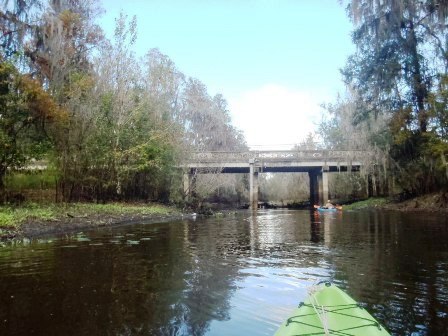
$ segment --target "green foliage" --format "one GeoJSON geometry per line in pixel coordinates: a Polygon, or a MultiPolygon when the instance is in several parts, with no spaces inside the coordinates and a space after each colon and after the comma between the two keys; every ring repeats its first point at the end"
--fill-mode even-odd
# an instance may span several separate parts
{"type": "Polygon", "coordinates": [[[38,159],[49,149],[50,144],[44,130],[44,126],[46,122],[59,120],[65,117],[65,113],[56,105],[51,97],[42,87],[38,82],[27,76],[21,75],[15,67],[11,64],[3,61],[0,65],[0,186],[0,193],[4,183],[4,179],[7,169],[11,169],[22,166],[32,158],[38,159]]]}
{"type": "Polygon", "coordinates": [[[7,227],[17,227],[25,221],[33,219],[34,220],[53,220],[57,217],[58,213],[57,207],[53,205],[42,206],[32,203],[26,205],[19,208],[7,206],[0,206],[0,226],[7,227]]]}
{"type": "Polygon", "coordinates": [[[444,22],[446,12],[437,12],[441,7],[431,5],[432,1],[402,0],[384,2],[376,4],[370,0],[352,0],[347,8],[355,24],[353,39],[358,48],[356,53],[350,57],[347,65],[343,72],[346,82],[357,90],[363,103],[363,108],[358,110],[358,115],[394,114],[404,110],[409,110],[407,128],[411,130],[426,132],[429,125],[427,104],[429,95],[433,88],[435,75],[448,64],[448,59],[441,44],[446,32],[446,24],[439,24],[439,20],[444,22]]]}
{"type": "Polygon", "coordinates": [[[340,149],[345,147],[347,142],[347,130],[342,127],[343,111],[342,107],[344,103],[339,100],[336,104],[329,104],[325,106],[330,117],[326,119],[322,119],[318,127],[318,131],[323,141],[325,148],[331,149],[336,148],[340,149]]]}
{"type": "MultiPolygon", "coordinates": [[[[3,8],[0,11],[0,31],[3,31],[0,35],[0,58],[10,61],[19,59],[23,55],[25,45],[24,40],[34,33],[33,28],[35,28],[32,23],[31,14],[37,12],[41,4],[41,0],[29,1],[24,1],[16,0],[14,1],[2,1],[3,8]],[[11,7],[7,4],[12,2],[14,3],[11,7]],[[8,8],[8,10],[4,10],[4,8],[8,8]]],[[[27,42],[29,43],[30,38],[27,42]]]]}
{"type": "Polygon", "coordinates": [[[438,136],[443,139],[448,139],[448,74],[441,74],[439,84],[436,90],[430,94],[429,98],[430,108],[429,113],[432,123],[434,130],[438,136]]]}
{"type": "Polygon", "coordinates": [[[404,190],[412,194],[418,195],[443,189],[448,185],[448,178],[446,160],[445,158],[448,152],[448,143],[442,139],[439,138],[437,134],[428,132],[422,134],[418,132],[412,132],[405,135],[401,133],[398,141],[395,142],[391,148],[391,153],[392,157],[396,158],[395,173],[397,180],[404,190]]]}
{"type": "Polygon", "coordinates": [[[169,215],[177,212],[178,211],[170,207],[159,204],[130,204],[118,203],[98,204],[77,203],[70,205],[63,209],[70,211],[75,214],[129,214],[152,215],[169,215]]]}
{"type": "Polygon", "coordinates": [[[343,210],[358,210],[368,208],[373,208],[378,207],[384,205],[388,203],[388,200],[385,198],[369,198],[369,199],[362,201],[357,202],[347,205],[343,205],[343,210]]]}
{"type": "Polygon", "coordinates": [[[165,216],[179,213],[175,209],[158,204],[127,204],[121,203],[99,204],[85,204],[81,203],[67,204],[46,204],[26,203],[20,207],[0,206],[0,227],[13,227],[18,228],[25,222],[31,220],[43,220],[45,221],[66,218],[68,213],[73,217],[84,217],[94,215],[130,215],[134,214],[139,215],[150,215],[165,216]]]}
{"type": "Polygon", "coordinates": [[[280,203],[285,202],[301,202],[309,199],[309,176],[305,173],[277,173],[275,174],[263,174],[259,177],[260,191],[261,196],[259,200],[280,203]]]}
{"type": "MultiPolygon", "coordinates": [[[[369,131],[369,140],[375,151],[381,150],[385,154],[382,169],[372,169],[377,178],[386,182],[391,175],[403,190],[411,194],[420,194],[448,187],[448,169],[446,165],[448,125],[448,81],[447,77],[448,59],[444,42],[447,31],[447,4],[441,3],[435,5],[434,1],[401,0],[380,2],[368,0],[350,0],[348,7],[348,12],[354,23],[353,40],[358,50],[350,57],[343,72],[346,83],[355,90],[357,95],[353,117],[355,123],[373,125],[375,120],[384,115],[387,122],[382,130],[369,131]]],[[[333,119],[329,129],[345,129],[339,120],[333,119]]]]}
{"type": "Polygon", "coordinates": [[[0,184],[8,170],[24,166],[28,159],[46,157],[49,166],[55,167],[56,171],[40,177],[23,171],[8,175],[7,185],[13,191],[56,186],[57,198],[64,201],[86,200],[103,202],[114,200],[180,200],[181,184],[180,158],[195,150],[220,150],[245,148],[244,139],[239,131],[231,126],[226,102],[221,95],[210,97],[204,84],[195,79],[187,79],[167,56],[151,49],[142,65],[131,50],[137,39],[136,18],[130,20],[123,14],[117,19],[114,40],[105,41],[101,31],[93,21],[98,11],[95,2],[74,0],[61,5],[57,2],[42,1],[39,8],[26,6],[24,2],[19,2],[15,13],[0,13],[0,28],[11,33],[0,37],[4,49],[0,55],[12,61],[11,54],[20,52],[25,61],[20,68],[29,70],[40,82],[26,76],[9,63],[1,62],[0,74],[0,184]],[[29,41],[24,46],[22,32],[26,32],[29,41]],[[36,17],[31,23],[29,13],[36,17]]]}
{"type": "Polygon", "coordinates": [[[120,152],[118,162],[122,163],[118,172],[123,177],[124,187],[124,194],[132,198],[133,195],[145,198],[167,198],[162,196],[163,193],[169,193],[170,176],[174,173],[175,159],[175,150],[171,144],[165,138],[165,142],[162,138],[155,136],[148,141],[131,148],[125,151],[120,152]],[[158,195],[144,194],[151,190],[157,190],[158,195]]]}
{"type": "Polygon", "coordinates": [[[332,190],[330,197],[332,199],[336,199],[340,201],[358,199],[365,197],[366,193],[366,179],[359,174],[347,173],[339,173],[337,174],[330,174],[329,179],[329,190],[332,190]]]}
{"type": "Polygon", "coordinates": [[[17,218],[13,212],[9,209],[2,209],[0,212],[0,228],[3,227],[12,227],[17,225],[17,218]]]}
{"type": "Polygon", "coordinates": [[[51,189],[55,188],[56,184],[57,174],[54,170],[48,169],[43,170],[32,171],[18,171],[11,173],[7,174],[5,180],[5,185],[8,190],[13,192],[16,191],[27,190],[32,189],[36,190],[41,189],[51,189]]]}

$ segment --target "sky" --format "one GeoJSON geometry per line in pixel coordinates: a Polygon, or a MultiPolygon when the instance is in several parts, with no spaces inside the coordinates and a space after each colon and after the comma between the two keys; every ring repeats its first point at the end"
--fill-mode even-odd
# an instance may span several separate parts
{"type": "Polygon", "coordinates": [[[211,96],[221,93],[227,101],[233,125],[244,132],[247,142],[252,149],[285,149],[304,140],[309,133],[314,131],[323,114],[322,104],[335,101],[337,94],[345,92],[340,72],[350,54],[355,50],[350,37],[352,26],[343,7],[338,0],[131,0],[125,1],[101,0],[105,12],[99,22],[109,38],[113,37],[114,21],[121,11],[130,17],[137,15],[138,38],[135,47],[136,55],[143,56],[150,48],[157,48],[169,57],[185,75],[196,78],[205,84],[211,96]]]}

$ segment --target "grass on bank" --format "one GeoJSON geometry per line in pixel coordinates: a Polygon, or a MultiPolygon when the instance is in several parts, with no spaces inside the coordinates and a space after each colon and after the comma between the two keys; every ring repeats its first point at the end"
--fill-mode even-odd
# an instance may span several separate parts
{"type": "Polygon", "coordinates": [[[91,215],[160,215],[160,216],[172,214],[178,212],[174,208],[158,204],[128,204],[118,203],[102,204],[84,203],[62,204],[47,204],[28,203],[18,206],[0,206],[0,228],[8,228],[6,227],[18,228],[23,223],[29,220],[55,220],[70,217],[85,217],[91,215]]]}
{"type": "Polygon", "coordinates": [[[362,201],[357,202],[350,204],[342,206],[344,210],[356,210],[369,208],[373,208],[377,207],[382,206],[389,202],[386,198],[369,198],[369,199],[362,201]]]}

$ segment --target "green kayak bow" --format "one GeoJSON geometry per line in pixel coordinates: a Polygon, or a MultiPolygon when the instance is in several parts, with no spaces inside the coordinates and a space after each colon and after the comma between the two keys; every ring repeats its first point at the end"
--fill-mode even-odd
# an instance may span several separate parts
{"type": "Polygon", "coordinates": [[[310,288],[308,298],[295,309],[293,313],[281,326],[274,336],[286,336],[327,335],[350,336],[390,336],[383,326],[376,320],[347,294],[333,284],[327,282],[323,284],[319,284],[310,288]]]}

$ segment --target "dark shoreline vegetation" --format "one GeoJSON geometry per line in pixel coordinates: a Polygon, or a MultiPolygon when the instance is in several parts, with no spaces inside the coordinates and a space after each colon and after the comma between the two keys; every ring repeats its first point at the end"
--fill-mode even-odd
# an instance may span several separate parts
{"type": "Polygon", "coordinates": [[[126,203],[97,204],[87,203],[59,204],[43,204],[29,203],[19,207],[4,206],[0,207],[0,240],[8,240],[25,237],[30,238],[36,236],[48,234],[57,234],[84,229],[92,229],[102,227],[114,226],[139,221],[146,222],[163,221],[169,219],[175,219],[184,216],[180,210],[174,207],[156,203],[152,204],[126,203]]]}
{"type": "MultiPolygon", "coordinates": [[[[30,203],[19,207],[4,206],[0,207],[0,241],[9,241],[14,239],[29,238],[50,234],[61,234],[76,231],[93,229],[103,227],[110,227],[140,222],[146,223],[153,222],[159,222],[192,217],[193,213],[184,213],[178,208],[157,203],[146,204],[142,203],[122,203],[100,204],[84,203],[62,204],[42,204],[30,203]]],[[[343,211],[369,210],[373,209],[384,210],[428,212],[435,212],[448,213],[448,193],[435,193],[399,202],[385,198],[373,198],[344,205],[343,211]]],[[[206,215],[213,216],[220,216],[223,212],[214,212],[209,210],[206,215]]]]}

